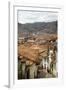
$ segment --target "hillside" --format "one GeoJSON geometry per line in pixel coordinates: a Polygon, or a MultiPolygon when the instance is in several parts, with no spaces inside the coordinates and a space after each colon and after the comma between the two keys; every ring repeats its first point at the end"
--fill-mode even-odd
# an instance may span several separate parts
{"type": "Polygon", "coordinates": [[[54,22],[40,22],[30,23],[22,24],[18,23],[18,31],[19,37],[21,33],[26,33],[24,34],[32,33],[36,33],[34,34],[38,33],[42,33],[55,34],[57,33],[57,21],[52,21],[54,22]]]}

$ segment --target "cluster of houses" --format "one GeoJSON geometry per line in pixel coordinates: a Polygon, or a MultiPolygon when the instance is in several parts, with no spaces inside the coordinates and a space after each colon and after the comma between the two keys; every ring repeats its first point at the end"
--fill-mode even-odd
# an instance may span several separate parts
{"type": "Polygon", "coordinates": [[[28,38],[23,37],[19,38],[18,41],[18,79],[27,79],[42,78],[50,78],[57,77],[58,74],[57,69],[57,36],[55,35],[50,35],[49,37],[49,35],[47,37],[41,36],[37,37],[33,36],[35,37],[26,37],[28,38]]]}

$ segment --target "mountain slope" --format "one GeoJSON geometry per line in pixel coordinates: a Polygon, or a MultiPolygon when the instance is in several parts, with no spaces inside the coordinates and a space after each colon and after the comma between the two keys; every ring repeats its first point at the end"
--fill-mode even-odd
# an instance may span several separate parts
{"type": "Polygon", "coordinates": [[[55,22],[40,22],[30,23],[22,24],[18,23],[18,34],[23,33],[30,33],[28,32],[33,33],[38,33],[36,32],[42,33],[55,34],[57,33],[57,21],[53,21],[55,22]]]}

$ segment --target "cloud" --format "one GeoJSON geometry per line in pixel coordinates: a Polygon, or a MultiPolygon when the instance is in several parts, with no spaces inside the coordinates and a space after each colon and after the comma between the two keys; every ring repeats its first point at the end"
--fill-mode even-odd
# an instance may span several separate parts
{"type": "Polygon", "coordinates": [[[49,22],[58,20],[58,16],[57,13],[53,12],[42,12],[38,11],[40,12],[36,12],[32,11],[34,12],[30,11],[18,11],[18,22],[20,23],[24,23],[22,24],[27,23],[41,22],[49,22]]]}

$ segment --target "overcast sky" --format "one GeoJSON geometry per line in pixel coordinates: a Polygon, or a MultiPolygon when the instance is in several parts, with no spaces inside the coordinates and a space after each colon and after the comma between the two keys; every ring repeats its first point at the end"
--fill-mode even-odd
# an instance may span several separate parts
{"type": "Polygon", "coordinates": [[[28,23],[41,22],[49,22],[58,20],[58,16],[57,13],[53,12],[36,12],[32,11],[34,12],[30,11],[18,11],[18,22],[23,24],[28,23]]]}

